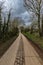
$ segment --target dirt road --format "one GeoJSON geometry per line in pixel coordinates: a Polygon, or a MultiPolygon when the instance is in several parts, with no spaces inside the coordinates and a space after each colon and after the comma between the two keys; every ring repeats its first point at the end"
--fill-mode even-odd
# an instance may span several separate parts
{"type": "Polygon", "coordinates": [[[0,65],[43,65],[42,61],[43,61],[40,57],[39,55],[34,48],[26,38],[27,37],[23,37],[25,36],[20,33],[18,38],[16,40],[12,45],[1,58],[0,61],[0,65]]]}
{"type": "Polygon", "coordinates": [[[43,65],[43,63],[42,62],[43,60],[41,60],[40,56],[39,55],[30,43],[26,38],[22,35],[24,46],[25,58],[25,65],[43,65]]]}

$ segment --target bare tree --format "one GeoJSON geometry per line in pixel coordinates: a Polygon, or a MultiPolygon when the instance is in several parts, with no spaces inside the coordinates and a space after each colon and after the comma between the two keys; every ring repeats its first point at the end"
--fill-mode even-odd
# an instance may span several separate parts
{"type": "Polygon", "coordinates": [[[3,29],[2,31],[4,36],[5,33],[6,25],[6,18],[4,17],[3,29]]]}
{"type": "Polygon", "coordinates": [[[1,34],[2,30],[1,31],[2,25],[2,16],[1,15],[2,11],[2,7],[4,3],[5,2],[0,2],[0,36],[1,38],[1,34]]]}
{"type": "Polygon", "coordinates": [[[42,5],[42,0],[24,0],[26,9],[32,11],[30,12],[36,13],[34,14],[38,16],[38,22],[39,34],[41,37],[40,25],[40,13],[42,5]]]}
{"type": "Polygon", "coordinates": [[[7,25],[6,28],[6,32],[8,32],[8,30],[10,19],[11,14],[11,10],[10,8],[8,15],[7,25]]]}

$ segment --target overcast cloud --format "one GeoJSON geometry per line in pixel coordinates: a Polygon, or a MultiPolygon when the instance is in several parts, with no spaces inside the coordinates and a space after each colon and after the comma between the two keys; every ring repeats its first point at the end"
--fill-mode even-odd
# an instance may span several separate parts
{"type": "Polygon", "coordinates": [[[11,10],[12,13],[11,18],[13,19],[15,17],[21,17],[25,22],[25,23],[29,22],[30,18],[30,15],[33,13],[30,12],[28,13],[25,8],[24,5],[24,4],[23,0],[0,0],[1,1],[5,1],[5,3],[4,3],[2,12],[3,12],[5,16],[7,12],[8,14],[9,9],[12,8],[12,12],[11,10]]]}

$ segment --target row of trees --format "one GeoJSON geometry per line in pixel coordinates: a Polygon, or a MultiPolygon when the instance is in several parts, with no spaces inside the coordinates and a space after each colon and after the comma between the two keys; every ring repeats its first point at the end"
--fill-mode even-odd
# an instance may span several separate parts
{"type": "Polygon", "coordinates": [[[5,41],[10,38],[14,36],[17,35],[18,32],[18,27],[15,27],[15,24],[14,27],[11,28],[10,27],[13,25],[11,24],[10,17],[11,16],[11,9],[9,10],[9,13],[8,13],[8,18],[6,23],[6,17],[4,17],[4,24],[2,20],[1,12],[2,13],[2,5],[4,4],[2,2],[0,7],[0,40],[5,41]],[[11,24],[10,26],[8,25],[11,24]],[[9,28],[10,28],[10,29],[9,28]]]}
{"type": "MultiPolygon", "coordinates": [[[[40,36],[43,36],[43,20],[42,21],[41,23],[42,23],[42,25],[41,25],[42,27],[40,27],[40,21],[41,21],[41,11],[42,11],[42,7],[43,7],[43,0],[24,0],[25,3],[25,7],[26,7],[27,11],[30,11],[33,12],[37,17],[38,18],[38,31],[39,31],[39,34],[40,36]],[[41,29],[42,28],[42,29],[41,29]]],[[[43,14],[42,14],[42,19],[43,19],[43,14]]]]}

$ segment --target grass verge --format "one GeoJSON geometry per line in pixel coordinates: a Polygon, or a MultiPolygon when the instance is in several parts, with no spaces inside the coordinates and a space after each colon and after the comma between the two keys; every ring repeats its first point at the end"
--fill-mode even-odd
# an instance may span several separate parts
{"type": "Polygon", "coordinates": [[[25,33],[24,31],[23,33],[27,38],[31,40],[35,43],[43,50],[43,37],[40,38],[38,34],[39,33],[35,33],[31,34],[28,32],[25,33]]]}

